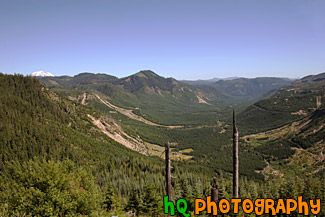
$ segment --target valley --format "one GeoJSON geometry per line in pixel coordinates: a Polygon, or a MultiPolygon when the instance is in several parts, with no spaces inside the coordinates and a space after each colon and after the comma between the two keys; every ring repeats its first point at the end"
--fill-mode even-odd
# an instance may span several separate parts
{"type": "MultiPolygon", "coordinates": [[[[276,78],[248,79],[236,79],[196,85],[183,83],[172,78],[164,78],[150,71],[142,71],[125,78],[118,78],[109,75],[86,73],[73,76],[33,78],[32,77],[1,75],[2,90],[0,115],[3,121],[0,129],[2,166],[0,175],[7,181],[0,183],[0,190],[7,193],[0,197],[0,201],[14,201],[5,209],[17,211],[14,205],[20,199],[11,195],[18,195],[19,189],[10,190],[10,183],[20,183],[23,187],[23,180],[17,180],[17,175],[11,176],[12,164],[21,163],[24,171],[24,162],[41,168],[43,164],[51,167],[69,165],[88,172],[84,173],[95,187],[90,189],[99,197],[92,200],[104,200],[108,191],[118,207],[111,211],[93,207],[84,208],[91,212],[100,212],[103,217],[108,213],[122,213],[128,210],[134,194],[139,194],[144,204],[153,201],[160,202],[151,191],[164,193],[164,150],[167,143],[171,143],[171,157],[173,168],[173,196],[191,199],[208,195],[212,176],[218,176],[220,198],[231,198],[232,148],[232,111],[236,110],[240,139],[239,157],[240,189],[240,196],[253,198],[304,194],[307,198],[324,197],[320,183],[324,176],[324,121],[325,73],[292,81],[276,78]],[[59,163],[48,165],[42,161],[59,163]]],[[[90,186],[80,184],[84,189],[90,186]]],[[[150,212],[141,208],[142,213],[150,212]]],[[[72,169],[70,173],[78,173],[72,169]]]]}
{"type": "MultiPolygon", "coordinates": [[[[94,108],[109,117],[120,131],[119,138],[114,139],[125,146],[144,154],[159,156],[162,149],[167,142],[171,142],[175,155],[181,155],[180,159],[185,159],[206,164],[215,169],[230,172],[232,167],[226,156],[230,156],[231,150],[231,113],[233,109],[239,112],[239,127],[241,138],[244,142],[241,151],[241,160],[246,163],[241,164],[241,174],[249,177],[262,178],[261,173],[254,173],[266,166],[265,160],[280,160],[289,158],[299,151],[292,148],[297,146],[292,143],[292,137],[301,136],[294,133],[310,123],[313,119],[308,119],[303,126],[302,121],[315,112],[322,112],[322,99],[325,93],[324,74],[306,77],[300,80],[293,81],[281,78],[260,78],[250,79],[238,78],[227,80],[218,80],[214,82],[192,82],[184,83],[171,78],[164,78],[151,71],[142,71],[133,75],[120,79],[113,76],[98,74],[85,73],[72,77],[47,77],[40,79],[44,84],[80,103],[94,108]],[[221,154],[222,158],[215,158],[221,154]],[[274,152],[275,148],[280,153],[274,152]],[[183,156],[182,152],[188,153],[183,156]]],[[[317,122],[318,129],[314,131],[321,133],[322,126],[317,122]]],[[[309,139],[298,140],[303,143],[309,139]]],[[[299,147],[308,147],[304,143],[299,147]]]]}

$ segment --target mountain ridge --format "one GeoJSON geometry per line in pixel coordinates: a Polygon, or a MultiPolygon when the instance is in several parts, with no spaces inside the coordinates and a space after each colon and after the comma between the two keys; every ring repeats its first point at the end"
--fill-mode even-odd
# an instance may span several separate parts
{"type": "Polygon", "coordinates": [[[210,104],[230,103],[238,103],[238,97],[247,97],[239,102],[244,104],[248,97],[252,101],[256,100],[271,90],[288,84],[290,80],[282,78],[267,77],[263,77],[251,79],[243,78],[237,78],[230,80],[221,80],[207,84],[199,85],[192,85],[182,81],[179,81],[173,78],[165,78],[157,74],[150,70],[143,70],[129,76],[121,78],[104,74],[93,74],[88,72],[86,77],[84,73],[71,77],[44,78],[40,80],[47,86],[53,86],[57,85],[66,88],[76,87],[82,85],[91,84],[96,85],[107,83],[107,89],[114,89],[111,85],[119,86],[121,87],[131,94],[141,91],[147,93],[154,93],[162,95],[169,93],[177,98],[185,94],[180,93],[187,89],[187,94],[189,98],[191,94],[190,92],[196,92],[196,96],[192,95],[191,101],[194,102],[210,104]],[[76,81],[78,77],[94,81],[95,82],[84,81],[84,84],[76,81]],[[106,76],[107,78],[99,78],[100,75],[103,77],[106,76]]]}

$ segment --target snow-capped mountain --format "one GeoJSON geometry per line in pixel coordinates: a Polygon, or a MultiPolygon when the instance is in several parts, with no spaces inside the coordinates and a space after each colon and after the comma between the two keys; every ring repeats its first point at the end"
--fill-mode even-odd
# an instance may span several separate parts
{"type": "Polygon", "coordinates": [[[33,72],[31,75],[31,76],[42,77],[54,77],[54,75],[49,72],[40,71],[36,71],[37,72],[33,72]]]}

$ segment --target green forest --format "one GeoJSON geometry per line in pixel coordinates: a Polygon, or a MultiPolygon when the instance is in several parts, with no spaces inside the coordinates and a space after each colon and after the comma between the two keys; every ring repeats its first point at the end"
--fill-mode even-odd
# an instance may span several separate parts
{"type": "MultiPolygon", "coordinates": [[[[172,200],[183,198],[190,202],[188,210],[194,216],[194,198],[205,198],[209,195],[213,177],[217,177],[219,198],[232,199],[232,139],[230,119],[236,101],[226,102],[219,107],[192,103],[194,89],[189,84],[181,87],[192,89],[184,94],[175,90],[172,79],[150,80],[150,85],[166,92],[166,97],[159,94],[146,96],[143,78],[137,87],[111,76],[102,76],[92,83],[92,74],[73,83],[66,82],[64,87],[45,85],[36,77],[0,74],[0,216],[121,216],[127,213],[139,216],[168,216],[163,214],[163,196],[165,196],[165,160],[157,156],[146,156],[125,147],[104,134],[91,120],[88,115],[101,119],[108,118],[112,119],[129,135],[140,138],[144,141],[163,147],[169,142],[173,142],[172,151],[177,152],[187,149],[193,149],[190,160],[172,160],[172,200]],[[80,104],[80,100],[71,99],[84,92],[105,94],[118,106],[133,109],[134,113],[155,123],[175,125],[180,124],[182,128],[169,128],[161,126],[149,126],[144,123],[130,118],[105,106],[95,99],[89,99],[87,105],[80,104]],[[172,94],[179,94],[179,101],[172,94]]],[[[239,104],[239,132],[242,133],[240,140],[240,169],[239,194],[241,198],[249,198],[253,200],[259,198],[296,198],[303,195],[304,200],[321,199],[321,207],[325,207],[325,193],[324,170],[318,168],[324,167],[324,160],[315,159],[324,141],[324,128],[320,128],[324,123],[325,118],[324,106],[311,110],[307,116],[295,116],[290,114],[300,109],[306,110],[316,103],[314,95],[323,94],[324,86],[317,84],[309,91],[304,90],[297,95],[286,96],[287,91],[281,91],[246,108],[239,104]],[[271,162],[273,170],[265,170],[271,162]],[[311,164],[302,164],[306,159],[310,160],[311,164]],[[274,108],[276,99],[279,107],[274,108]],[[258,135],[264,131],[263,137],[258,135]]],[[[318,216],[325,216],[323,208],[318,216]]],[[[299,216],[297,211],[291,216],[299,216]]]]}

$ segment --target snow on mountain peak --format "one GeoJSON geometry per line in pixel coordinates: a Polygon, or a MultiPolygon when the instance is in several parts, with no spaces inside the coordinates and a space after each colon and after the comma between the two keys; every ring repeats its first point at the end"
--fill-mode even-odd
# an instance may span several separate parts
{"type": "Polygon", "coordinates": [[[33,72],[31,75],[31,76],[42,77],[54,77],[54,75],[49,72],[40,71],[36,71],[37,72],[33,72]]]}

